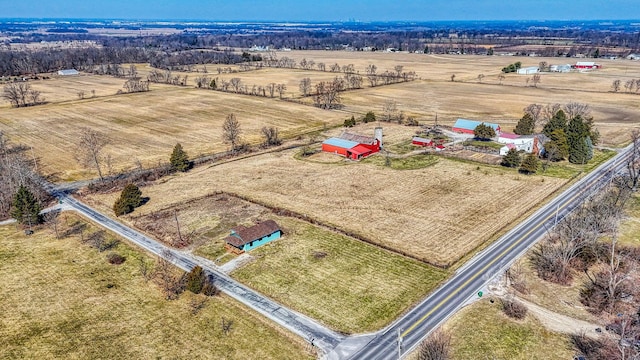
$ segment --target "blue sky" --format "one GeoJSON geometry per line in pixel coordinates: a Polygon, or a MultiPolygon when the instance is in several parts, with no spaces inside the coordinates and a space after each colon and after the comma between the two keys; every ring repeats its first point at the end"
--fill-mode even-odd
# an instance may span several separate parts
{"type": "Polygon", "coordinates": [[[0,17],[75,18],[163,19],[237,20],[310,21],[338,21],[352,19],[363,21],[385,21],[402,20],[421,21],[444,20],[553,20],[640,19],[640,1],[636,0],[481,0],[301,0],[294,1],[280,0],[225,0],[49,0],[0,0],[0,17]]]}

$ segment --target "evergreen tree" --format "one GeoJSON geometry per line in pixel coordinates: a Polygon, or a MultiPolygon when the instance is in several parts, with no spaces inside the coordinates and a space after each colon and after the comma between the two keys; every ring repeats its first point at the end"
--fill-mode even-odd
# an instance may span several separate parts
{"type": "Polygon", "coordinates": [[[173,151],[170,158],[170,163],[173,168],[179,171],[184,172],[188,170],[190,166],[190,162],[186,153],[183,149],[180,143],[177,143],[174,147],[173,151]]]}
{"type": "Polygon", "coordinates": [[[526,174],[532,174],[536,172],[538,168],[539,162],[537,156],[534,154],[528,154],[523,161],[519,171],[526,174]]]}
{"type": "Polygon", "coordinates": [[[367,123],[376,121],[376,117],[373,111],[370,111],[364,116],[363,121],[365,123],[367,123]]]}
{"type": "Polygon", "coordinates": [[[501,164],[501,165],[506,167],[515,168],[519,166],[521,161],[520,156],[518,152],[515,148],[511,148],[503,158],[501,164]]]}
{"type": "Polygon", "coordinates": [[[559,110],[543,127],[543,132],[546,136],[551,137],[551,133],[559,128],[566,132],[567,124],[567,120],[565,112],[563,110],[559,110]]]}
{"type": "Polygon", "coordinates": [[[582,117],[579,115],[569,121],[567,128],[567,140],[569,147],[569,162],[577,164],[583,164],[589,161],[589,148],[585,139],[590,136],[590,125],[584,121],[582,117]]]}
{"type": "Polygon", "coordinates": [[[141,206],[143,201],[142,202],[141,192],[137,186],[133,184],[128,184],[123,190],[120,196],[116,201],[113,206],[114,213],[118,216],[130,213],[137,207],[141,206]]]}
{"type": "Polygon", "coordinates": [[[496,136],[495,130],[490,126],[483,123],[480,123],[474,130],[474,136],[479,139],[484,141],[489,140],[494,137],[496,136]]]}
{"type": "Polygon", "coordinates": [[[531,115],[527,112],[519,121],[515,128],[514,132],[519,135],[529,135],[534,133],[535,126],[535,122],[531,115]]]}
{"type": "Polygon", "coordinates": [[[207,280],[205,274],[203,270],[200,266],[196,266],[187,274],[186,281],[186,289],[196,294],[200,293],[203,289],[207,280]]]}
{"type": "Polygon", "coordinates": [[[20,186],[13,199],[12,208],[10,215],[19,223],[23,224],[34,225],[40,223],[42,219],[40,215],[41,207],[31,191],[23,185],[20,186]]]}
{"type": "Polygon", "coordinates": [[[569,153],[569,148],[566,135],[563,129],[557,129],[551,134],[550,138],[551,140],[544,144],[545,152],[545,157],[552,161],[560,161],[568,157],[569,153]]]}

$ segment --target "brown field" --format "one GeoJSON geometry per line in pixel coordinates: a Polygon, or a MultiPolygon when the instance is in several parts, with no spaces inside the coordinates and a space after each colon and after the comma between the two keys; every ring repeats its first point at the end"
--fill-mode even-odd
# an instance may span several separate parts
{"type": "Polygon", "coordinates": [[[227,114],[235,113],[241,125],[245,141],[256,144],[261,141],[260,129],[264,126],[277,126],[282,136],[291,137],[312,130],[317,130],[342,121],[344,114],[276,100],[186,88],[162,86],[158,88],[152,85],[153,90],[147,93],[130,94],[15,109],[4,109],[0,115],[0,130],[5,131],[14,142],[33,146],[35,154],[39,159],[46,174],[57,174],[62,181],[96,175],[92,171],[86,174],[74,158],[75,146],[82,127],[90,127],[105,133],[111,140],[111,144],[105,147],[104,153],[111,156],[114,171],[133,167],[136,159],[140,160],[144,166],[156,165],[158,161],[167,162],[174,145],[180,142],[190,156],[226,151],[229,147],[221,141],[222,124],[227,114]]]}
{"type": "MultiPolygon", "coordinates": [[[[218,190],[236,193],[263,203],[288,209],[310,216],[323,222],[360,235],[372,241],[410,254],[436,264],[449,265],[481,244],[494,234],[561,186],[567,180],[535,176],[529,177],[504,169],[472,165],[440,158],[435,165],[417,170],[396,170],[368,163],[327,164],[294,159],[295,150],[257,156],[246,160],[197,169],[186,174],[173,177],[160,184],[144,188],[142,192],[152,200],[138,211],[144,213],[167,207],[172,204],[208,194],[218,190]]],[[[93,196],[105,208],[110,208],[117,194],[93,196]]]]}
{"type": "MultiPolygon", "coordinates": [[[[0,359],[48,358],[85,359],[116,359],[187,358],[212,359],[311,359],[313,355],[305,351],[302,340],[278,327],[225,295],[207,299],[202,295],[183,293],[178,300],[166,301],[159,287],[151,281],[145,282],[139,271],[139,259],[150,262],[150,258],[121,242],[113,251],[127,258],[125,263],[118,266],[109,264],[106,259],[107,252],[101,253],[85,244],[81,244],[78,233],[56,241],[49,230],[40,230],[28,238],[13,226],[0,227],[0,274],[3,290],[0,294],[0,305],[3,309],[0,321],[0,359]],[[226,336],[220,327],[222,317],[235,321],[231,332],[226,336]],[[205,301],[203,308],[194,313],[192,305],[205,301]]],[[[63,227],[82,221],[76,215],[63,214],[63,227]]],[[[96,231],[91,225],[88,231],[96,231]]]]}
{"type": "MultiPolygon", "coordinates": [[[[131,168],[136,158],[146,166],[165,160],[173,145],[179,141],[192,156],[222,151],[228,148],[220,139],[221,123],[227,113],[235,112],[243,125],[246,140],[255,143],[259,141],[259,129],[265,125],[278,126],[284,136],[296,136],[303,132],[337,124],[351,115],[360,115],[372,110],[380,115],[383,101],[391,99],[396,101],[400,110],[426,124],[432,124],[437,113],[440,124],[451,124],[459,117],[496,121],[509,131],[522,115],[522,108],[531,103],[562,103],[580,101],[591,105],[596,124],[602,135],[602,144],[615,146],[627,142],[630,129],[638,126],[636,117],[640,109],[639,95],[609,92],[612,80],[640,79],[640,62],[601,59],[604,69],[588,73],[542,74],[542,81],[538,87],[525,86],[526,75],[507,74],[503,85],[497,85],[501,67],[520,60],[525,67],[543,61],[550,63],[572,62],[576,59],[497,56],[447,56],[418,54],[306,51],[278,53],[299,60],[304,57],[318,62],[346,64],[352,63],[362,75],[367,64],[376,63],[380,72],[401,63],[407,70],[415,70],[422,79],[412,82],[351,91],[343,94],[344,109],[340,111],[323,111],[312,107],[271,99],[157,84],[151,84],[151,93],[113,96],[125,79],[88,75],[31,82],[33,87],[41,91],[51,104],[12,110],[5,104],[0,115],[0,128],[14,140],[32,146],[47,174],[58,174],[60,179],[68,180],[96,176],[91,172],[84,172],[73,158],[74,144],[77,139],[79,126],[90,126],[107,133],[114,142],[105,151],[112,157],[113,171],[131,168]],[[97,98],[77,100],[77,90],[84,90],[89,97],[95,89],[97,98]],[[481,73],[486,76],[481,84],[476,77],[481,73]],[[456,82],[450,82],[450,75],[456,73],[456,82]]],[[[286,97],[297,97],[299,80],[309,76],[315,81],[332,78],[336,73],[285,69],[265,69],[239,73],[218,75],[213,65],[208,67],[208,76],[225,78],[240,77],[247,84],[287,83],[286,97]]],[[[150,69],[148,65],[138,64],[139,75],[145,77],[150,69]]],[[[187,73],[190,85],[202,72],[187,73]]],[[[310,104],[311,98],[303,101],[310,104]]]]}

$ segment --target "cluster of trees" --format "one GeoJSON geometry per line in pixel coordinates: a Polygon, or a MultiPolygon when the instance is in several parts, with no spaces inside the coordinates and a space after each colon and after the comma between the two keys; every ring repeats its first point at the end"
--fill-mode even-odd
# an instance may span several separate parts
{"type": "Polygon", "coordinates": [[[2,97],[11,103],[15,107],[23,107],[36,105],[44,103],[45,99],[41,95],[40,91],[33,89],[29,83],[25,82],[14,82],[5,85],[3,88],[2,97]]]}
{"type": "Polygon", "coordinates": [[[613,92],[619,92],[621,89],[621,87],[624,87],[625,92],[628,93],[640,93],[640,79],[629,79],[622,83],[622,81],[618,79],[617,79],[612,82],[612,83],[611,87],[613,92]]]}
{"type": "Polygon", "coordinates": [[[581,113],[569,118],[561,108],[543,127],[543,133],[551,139],[544,144],[545,152],[545,156],[552,161],[558,161],[567,158],[572,163],[583,164],[589,161],[593,156],[593,148],[599,139],[599,134],[593,126],[593,119],[583,117],[581,113]]]}
{"type": "Polygon", "coordinates": [[[188,75],[174,74],[169,70],[161,71],[156,69],[152,69],[147,76],[147,81],[155,83],[161,83],[173,85],[185,86],[187,83],[188,75]]]}
{"type": "Polygon", "coordinates": [[[343,79],[336,76],[333,81],[328,82],[322,81],[315,85],[315,93],[313,96],[314,105],[323,109],[336,109],[342,107],[342,100],[339,92],[345,91],[345,83],[343,79]]]}
{"type": "Polygon", "coordinates": [[[131,93],[141,92],[145,92],[149,91],[149,81],[143,81],[139,78],[133,78],[128,80],[127,80],[123,86],[126,92],[131,93]]]}
{"type": "MultiPolygon", "coordinates": [[[[4,133],[0,130],[0,219],[5,219],[11,216],[12,209],[17,205],[15,197],[17,193],[27,190],[30,195],[24,196],[32,196],[36,203],[28,206],[33,209],[37,205],[39,207],[47,202],[51,198],[41,185],[40,178],[35,170],[37,165],[35,157],[27,155],[28,148],[18,145],[11,144],[4,133]]],[[[22,199],[19,203],[23,203],[22,199]]]]}
{"type": "Polygon", "coordinates": [[[206,275],[203,269],[199,266],[194,267],[189,273],[177,272],[172,262],[173,256],[169,250],[164,250],[156,263],[155,269],[151,272],[148,264],[143,261],[140,264],[140,271],[143,276],[148,279],[155,279],[155,281],[161,288],[165,294],[166,299],[171,300],[177,299],[181,293],[187,290],[196,294],[202,293],[207,296],[216,296],[221,292],[206,275]]]}
{"type": "Polygon", "coordinates": [[[513,63],[508,65],[508,66],[502,68],[502,72],[504,73],[508,73],[517,72],[517,70],[521,68],[521,62],[518,61],[518,62],[513,63]]]}
{"type": "Polygon", "coordinates": [[[501,165],[506,167],[515,168],[519,167],[519,172],[526,174],[533,174],[537,172],[539,165],[539,160],[536,154],[531,153],[525,155],[523,159],[519,151],[514,148],[508,151],[501,161],[501,165]]]}

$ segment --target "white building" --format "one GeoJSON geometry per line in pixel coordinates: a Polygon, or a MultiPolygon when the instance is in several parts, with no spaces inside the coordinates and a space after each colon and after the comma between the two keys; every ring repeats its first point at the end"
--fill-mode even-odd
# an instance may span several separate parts
{"type": "Polygon", "coordinates": [[[557,72],[566,73],[571,71],[571,65],[569,64],[564,64],[562,65],[551,65],[549,69],[550,72],[557,72]]]}
{"type": "Polygon", "coordinates": [[[540,72],[539,67],[535,66],[536,67],[527,67],[518,69],[517,72],[519,74],[527,75],[531,74],[535,74],[540,72]]]}
{"type": "Polygon", "coordinates": [[[512,147],[518,151],[523,151],[527,153],[531,153],[538,150],[536,144],[537,146],[538,139],[534,136],[530,135],[520,136],[515,134],[507,133],[503,133],[497,138],[499,143],[505,144],[505,146],[500,149],[500,155],[504,156],[512,147]]]}
{"type": "Polygon", "coordinates": [[[61,76],[66,76],[79,75],[79,73],[77,70],[73,69],[63,69],[65,70],[60,70],[56,73],[61,76]]]}

